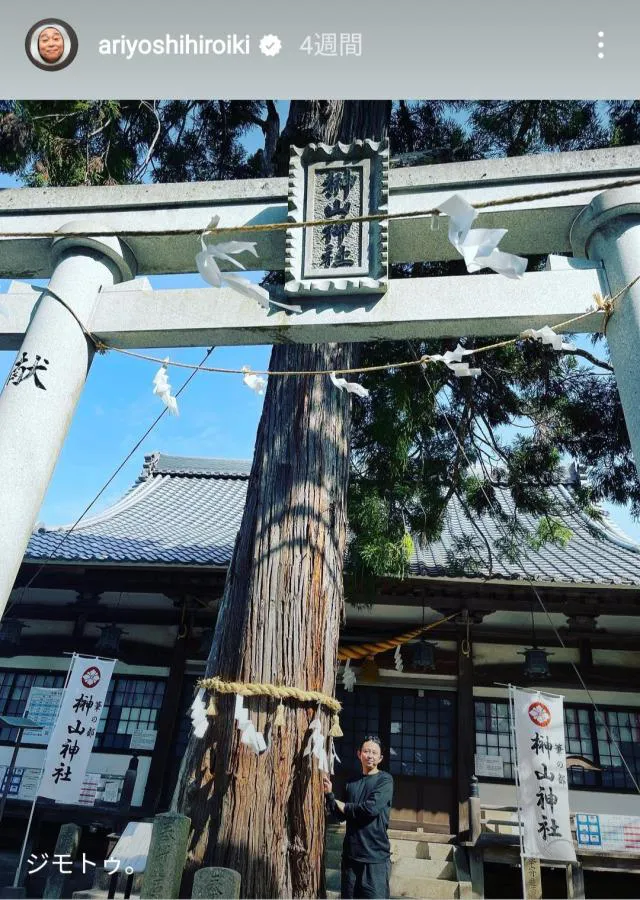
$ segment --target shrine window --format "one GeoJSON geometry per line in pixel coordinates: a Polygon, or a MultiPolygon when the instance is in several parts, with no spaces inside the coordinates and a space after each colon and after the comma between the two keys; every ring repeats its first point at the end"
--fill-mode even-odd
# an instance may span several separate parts
{"type": "MultiPolygon", "coordinates": [[[[356,686],[354,692],[347,692],[343,690],[338,690],[337,695],[342,705],[342,710],[340,714],[340,721],[343,732],[343,737],[336,741],[335,746],[341,762],[336,764],[336,771],[349,773],[358,766],[357,755],[358,743],[366,735],[375,735],[380,737],[384,744],[386,757],[388,745],[380,730],[379,692],[374,688],[356,686]]],[[[382,768],[387,768],[388,758],[382,768]]]]}
{"type": "Polygon", "coordinates": [[[640,710],[600,709],[599,713],[595,713],[595,726],[599,763],[602,767],[601,780],[602,786],[611,789],[631,790],[638,791],[634,781],[640,782],[640,710]]]}
{"type": "Polygon", "coordinates": [[[397,774],[446,779],[452,778],[453,769],[453,745],[455,698],[453,694],[449,697],[430,693],[420,697],[416,692],[394,692],[391,702],[391,714],[389,756],[389,769],[392,774],[397,774]]]}
{"type": "Polygon", "coordinates": [[[98,728],[94,749],[106,751],[115,750],[128,750],[131,746],[131,736],[140,731],[157,731],[157,720],[164,696],[165,682],[158,679],[144,679],[115,676],[111,680],[98,728]]]}
{"type": "MultiPolygon", "coordinates": [[[[21,716],[25,714],[29,695],[32,687],[60,688],[64,686],[65,680],[65,673],[37,673],[20,671],[0,670],[0,715],[13,716],[21,716]]],[[[0,727],[0,743],[8,743],[13,744],[17,739],[17,728],[0,727]]],[[[25,744],[29,742],[25,740],[25,744]]]]}
{"type": "MultiPolygon", "coordinates": [[[[502,775],[498,774],[492,777],[510,781],[514,779],[512,739],[508,702],[481,700],[475,700],[475,718],[476,752],[478,756],[498,758],[502,760],[502,775]]],[[[494,771],[499,772],[499,768],[494,771]]]]}

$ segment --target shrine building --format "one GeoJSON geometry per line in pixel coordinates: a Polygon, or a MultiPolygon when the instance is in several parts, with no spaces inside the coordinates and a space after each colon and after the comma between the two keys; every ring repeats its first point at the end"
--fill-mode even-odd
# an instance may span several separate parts
{"type": "MultiPolygon", "coordinates": [[[[571,814],[638,816],[638,797],[630,774],[640,780],[640,548],[605,519],[596,522],[576,507],[571,494],[584,476],[573,466],[549,488],[572,535],[564,547],[548,543],[510,564],[500,552],[500,530],[490,513],[471,519],[456,498],[450,500],[441,539],[426,545],[417,539],[405,578],[380,578],[369,596],[347,604],[340,651],[366,644],[372,651],[349,663],[357,682],[349,692],[337,677],[344,737],[337,740],[337,783],[354,767],[356,742],[365,734],[379,734],[385,748],[385,764],[396,780],[391,829],[436,844],[468,845],[470,834],[469,798],[473,776],[477,777],[487,846],[483,854],[488,879],[495,864],[517,865],[518,855],[509,821],[516,800],[507,683],[564,694],[567,753],[578,761],[569,769],[571,814]],[[376,652],[375,644],[440,620],[446,620],[395,651],[376,652]],[[591,694],[590,700],[571,666],[577,666],[591,694]],[[611,740],[613,736],[624,756],[626,767],[611,740]]],[[[32,840],[46,842],[59,823],[72,820],[87,826],[94,836],[120,826],[122,820],[147,818],[169,807],[190,728],[188,712],[197,679],[203,674],[226,574],[241,518],[250,470],[249,461],[190,458],[155,453],[146,457],[138,481],[119,501],[74,529],[39,527],[32,536],[0,634],[0,716],[24,714],[32,687],[62,687],[72,651],[119,659],[99,725],[85,802],[77,807],[38,804],[32,840]],[[123,808],[122,795],[127,777],[133,787],[123,808]],[[40,566],[35,584],[22,589],[40,566]]],[[[0,830],[0,845],[10,848],[22,837],[33,784],[44,755],[43,745],[24,737],[0,830]]],[[[8,765],[17,732],[7,727],[0,729],[0,766],[8,765]]],[[[512,498],[495,471],[495,498],[505,512],[513,512],[512,498]]],[[[587,877],[604,855],[577,849],[587,877]]],[[[627,857],[626,870],[640,868],[640,845],[627,857]]],[[[533,530],[536,519],[518,514],[522,525],[533,530]]]]}

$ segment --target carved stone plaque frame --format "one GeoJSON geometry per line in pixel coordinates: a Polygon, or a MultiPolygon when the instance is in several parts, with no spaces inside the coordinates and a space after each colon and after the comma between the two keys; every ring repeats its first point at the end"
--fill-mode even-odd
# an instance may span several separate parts
{"type": "Polygon", "coordinates": [[[288,216],[290,222],[328,220],[329,224],[315,227],[288,229],[286,236],[285,293],[298,296],[329,295],[346,296],[385,292],[388,280],[388,225],[387,220],[349,223],[350,218],[388,212],[388,143],[365,140],[346,145],[310,144],[303,148],[291,147],[288,216]]]}

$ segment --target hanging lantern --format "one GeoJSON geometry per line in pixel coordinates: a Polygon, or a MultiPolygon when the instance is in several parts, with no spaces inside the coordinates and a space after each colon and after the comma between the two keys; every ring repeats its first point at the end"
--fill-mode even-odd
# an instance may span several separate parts
{"type": "Polygon", "coordinates": [[[101,633],[95,645],[95,649],[98,654],[111,657],[115,657],[119,653],[121,636],[126,633],[125,631],[115,624],[110,624],[100,627],[101,633]]]}
{"type": "Polygon", "coordinates": [[[15,618],[5,618],[0,625],[0,645],[3,645],[14,648],[19,646],[21,639],[21,633],[26,624],[15,618]]]}
{"type": "Polygon", "coordinates": [[[360,669],[361,681],[369,682],[373,682],[377,681],[379,670],[379,668],[373,656],[369,656],[364,661],[360,669]]]}
{"type": "Polygon", "coordinates": [[[413,667],[419,671],[430,672],[435,671],[436,667],[435,654],[435,644],[428,642],[423,637],[420,641],[413,645],[413,667]]]}
{"type": "Polygon", "coordinates": [[[524,676],[529,679],[550,678],[550,671],[548,658],[551,654],[547,653],[543,648],[533,647],[518,652],[525,657],[524,664],[524,676]]]}
{"type": "Polygon", "coordinates": [[[198,649],[198,653],[207,654],[207,656],[210,651],[214,633],[214,628],[204,628],[201,633],[199,645],[198,649]]]}
{"type": "Polygon", "coordinates": [[[537,646],[536,639],[534,609],[532,602],[531,612],[532,647],[518,652],[525,657],[524,664],[524,676],[528,679],[545,679],[550,677],[550,672],[548,658],[551,654],[537,646]]]}

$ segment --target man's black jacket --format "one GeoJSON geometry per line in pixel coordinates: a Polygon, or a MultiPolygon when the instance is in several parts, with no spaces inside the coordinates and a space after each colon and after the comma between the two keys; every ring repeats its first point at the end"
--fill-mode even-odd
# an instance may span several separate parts
{"type": "Polygon", "coordinates": [[[333,793],[326,795],[328,811],[342,821],[346,820],[346,834],[343,847],[343,858],[356,861],[372,863],[385,861],[390,855],[390,845],[387,831],[393,795],[393,780],[391,774],[381,771],[374,774],[364,775],[347,782],[345,793],[345,806],[343,814],[338,808],[333,793]]]}

